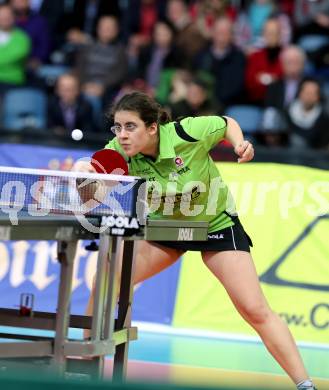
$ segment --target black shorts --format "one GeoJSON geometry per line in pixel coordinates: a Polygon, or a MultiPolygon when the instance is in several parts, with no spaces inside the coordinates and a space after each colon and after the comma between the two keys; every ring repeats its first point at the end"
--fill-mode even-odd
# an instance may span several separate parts
{"type": "Polygon", "coordinates": [[[202,252],[207,251],[214,251],[218,252],[223,251],[232,251],[236,250],[250,252],[250,249],[253,245],[251,239],[245,231],[241,223],[237,217],[233,218],[234,225],[230,227],[216,231],[217,232],[208,233],[208,241],[151,241],[157,245],[163,246],[183,251],[198,251],[202,252]]]}

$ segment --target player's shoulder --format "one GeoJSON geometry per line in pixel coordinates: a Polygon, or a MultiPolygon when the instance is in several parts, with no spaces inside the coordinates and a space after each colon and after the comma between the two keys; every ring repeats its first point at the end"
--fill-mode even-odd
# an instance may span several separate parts
{"type": "Polygon", "coordinates": [[[192,116],[181,118],[176,121],[170,122],[160,127],[160,139],[166,138],[175,146],[184,146],[191,145],[196,146],[208,136],[220,130],[225,130],[227,123],[224,117],[213,115],[201,116],[192,117],[192,116]]]}
{"type": "Polygon", "coordinates": [[[198,140],[202,140],[206,136],[216,131],[221,130],[226,128],[227,124],[226,118],[216,115],[210,115],[206,116],[188,117],[181,120],[180,123],[186,133],[198,140]]]}
{"type": "MultiPolygon", "coordinates": [[[[172,121],[167,123],[160,126],[160,141],[165,144],[173,146],[174,148],[182,146],[190,143],[196,141],[188,135],[188,131],[183,128],[180,119],[176,121],[172,121]]],[[[188,126],[185,127],[188,128],[188,126]]]]}
{"type": "Polygon", "coordinates": [[[212,123],[216,123],[219,119],[219,118],[223,118],[216,115],[205,115],[203,116],[199,116],[191,117],[193,116],[186,117],[180,120],[180,124],[186,128],[187,130],[196,126],[208,125],[212,123]]]}

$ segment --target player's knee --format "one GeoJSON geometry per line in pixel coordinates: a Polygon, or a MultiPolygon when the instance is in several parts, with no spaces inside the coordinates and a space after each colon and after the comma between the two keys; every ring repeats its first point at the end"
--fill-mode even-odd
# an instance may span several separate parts
{"type": "Polygon", "coordinates": [[[238,308],[241,314],[250,325],[255,326],[263,324],[268,320],[271,314],[271,310],[269,308],[266,304],[263,304],[251,303],[238,308]]]}

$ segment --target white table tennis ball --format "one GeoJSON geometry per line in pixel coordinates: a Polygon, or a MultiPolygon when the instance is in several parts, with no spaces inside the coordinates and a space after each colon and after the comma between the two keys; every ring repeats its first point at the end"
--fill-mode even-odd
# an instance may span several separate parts
{"type": "Polygon", "coordinates": [[[79,129],[74,129],[71,133],[71,135],[72,139],[76,141],[80,141],[83,137],[83,132],[79,129]]]}

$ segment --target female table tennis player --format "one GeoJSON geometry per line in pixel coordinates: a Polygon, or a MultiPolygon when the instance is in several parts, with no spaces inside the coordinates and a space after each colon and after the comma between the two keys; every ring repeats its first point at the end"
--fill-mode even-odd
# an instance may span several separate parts
{"type": "MultiPolygon", "coordinates": [[[[129,163],[129,174],[147,178],[150,184],[155,181],[166,191],[168,182],[175,183],[176,195],[166,213],[165,196],[161,199],[162,204],[150,217],[209,221],[208,241],[202,242],[154,242],[142,241],[138,242],[134,282],[139,283],[170,266],[187,250],[200,251],[204,264],[224,286],[235,307],[241,315],[257,332],[269,351],[294,382],[299,390],[311,389],[315,388],[306,371],[296,345],[286,324],[270,308],[262,292],[250,252],[251,241],[242,226],[237,216],[232,216],[227,209],[228,190],[221,181],[219,171],[209,155],[209,150],[221,140],[227,140],[233,145],[239,163],[244,163],[253,159],[254,151],[252,144],[244,139],[241,128],[233,118],[214,116],[186,118],[179,123],[172,122],[167,114],[153,99],[142,93],[136,92],[124,96],[115,104],[110,113],[114,123],[111,129],[116,137],[105,146],[118,151],[129,163]],[[210,187],[214,180],[220,183],[215,190],[210,187]],[[192,215],[191,210],[199,210],[198,215],[192,215]],[[183,206],[184,199],[188,199],[188,206],[183,206]],[[214,192],[209,198],[209,191],[214,192]]],[[[76,165],[75,169],[93,172],[94,168],[89,164],[76,165]]],[[[87,312],[92,312],[92,298],[87,312]]]]}

